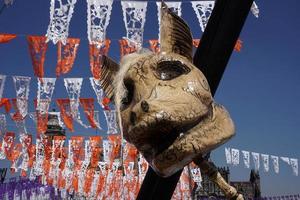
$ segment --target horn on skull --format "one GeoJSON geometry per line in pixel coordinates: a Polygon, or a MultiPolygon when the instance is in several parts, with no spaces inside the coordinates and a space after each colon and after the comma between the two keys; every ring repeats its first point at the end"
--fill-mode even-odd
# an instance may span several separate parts
{"type": "Polygon", "coordinates": [[[171,52],[179,54],[186,57],[187,58],[192,61],[192,35],[190,30],[188,26],[185,21],[170,10],[164,2],[162,2],[161,7],[161,15],[160,36],[161,52],[165,52],[169,53],[171,52]]]}

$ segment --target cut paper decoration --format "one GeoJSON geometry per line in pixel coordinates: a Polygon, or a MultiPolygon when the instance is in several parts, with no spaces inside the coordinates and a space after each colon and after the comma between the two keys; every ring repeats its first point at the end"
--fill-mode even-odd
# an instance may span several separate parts
{"type": "Polygon", "coordinates": [[[102,76],[101,72],[102,64],[102,55],[107,55],[109,50],[111,41],[107,39],[106,40],[105,39],[100,47],[99,47],[95,44],[90,44],[89,46],[89,50],[90,66],[93,77],[98,80],[102,76]]]}
{"type": "Polygon", "coordinates": [[[276,156],[271,155],[271,159],[273,164],[273,166],[275,173],[277,173],[278,175],[279,171],[279,158],[280,157],[276,156]]]}
{"type": "Polygon", "coordinates": [[[250,152],[248,151],[242,151],[243,157],[244,166],[247,168],[250,168],[250,152]]]}
{"type": "Polygon", "coordinates": [[[101,86],[100,81],[92,77],[88,78],[90,79],[90,83],[96,95],[98,104],[103,108],[102,102],[104,94],[104,92],[101,86]]]}
{"type": "Polygon", "coordinates": [[[202,32],[204,32],[205,29],[207,24],[210,17],[215,4],[215,1],[191,1],[192,6],[197,16],[200,27],[202,32]]]}
{"type": "Polygon", "coordinates": [[[51,0],[50,3],[50,21],[47,32],[46,37],[47,35],[47,42],[51,40],[55,45],[57,42],[61,42],[66,45],[66,41],[68,37],[70,20],[71,20],[75,4],[77,0],[70,0],[66,1],[60,0],[51,0]]]}
{"type": "Polygon", "coordinates": [[[298,176],[298,159],[292,158],[290,158],[290,164],[292,168],[293,172],[294,175],[297,176],[298,176]]]}
{"type": "Polygon", "coordinates": [[[121,58],[126,55],[133,53],[137,51],[137,48],[134,46],[130,46],[128,41],[125,39],[121,39],[120,41],[119,39],[120,50],[120,54],[121,58]]]}
{"type": "Polygon", "coordinates": [[[17,37],[17,35],[15,34],[0,34],[0,43],[8,43],[9,42],[13,39],[17,37]]]}
{"type": "Polygon", "coordinates": [[[110,20],[110,18],[112,7],[113,0],[87,0],[87,28],[89,44],[99,45],[98,46],[98,48],[102,47],[102,43],[105,41],[106,35],[106,30],[110,20]]]}
{"type": "Polygon", "coordinates": [[[0,101],[0,109],[3,105],[4,106],[5,112],[8,113],[9,113],[10,110],[12,106],[8,98],[1,98],[0,101]]]}
{"type": "Polygon", "coordinates": [[[231,149],[226,147],[225,146],[225,151],[226,163],[228,164],[232,164],[231,153],[231,149]]]}
{"type": "Polygon", "coordinates": [[[71,108],[70,101],[70,99],[57,99],[56,101],[59,108],[60,108],[60,112],[65,125],[72,133],[74,131],[73,124],[73,120],[71,108]]]}
{"type": "Polygon", "coordinates": [[[251,11],[253,15],[257,18],[259,17],[259,9],[255,1],[253,1],[253,3],[251,7],[251,11]]]}
{"type": "Polygon", "coordinates": [[[44,111],[48,111],[48,108],[42,107],[41,103],[39,102],[42,100],[49,100],[47,101],[51,102],[52,95],[55,88],[55,86],[56,78],[40,78],[39,80],[38,78],[38,83],[37,100],[37,110],[44,111]]]}
{"type": "Polygon", "coordinates": [[[6,79],[6,75],[0,75],[0,99],[2,99],[4,88],[6,79]]]}
{"type": "Polygon", "coordinates": [[[69,72],[72,68],[75,60],[78,48],[80,41],[80,39],[76,38],[68,38],[66,44],[62,44],[61,42],[58,43],[57,48],[57,58],[56,75],[57,77],[61,75],[61,74],[65,74],[69,72]]]}
{"type": "Polygon", "coordinates": [[[4,114],[0,114],[0,137],[5,134],[7,129],[6,128],[6,116],[4,114]]]}
{"type": "MultiPolygon", "coordinates": [[[[160,45],[157,39],[151,39],[153,40],[149,40],[150,49],[155,53],[159,53],[160,51],[160,45]]],[[[193,45],[196,49],[198,47],[200,40],[201,39],[193,39],[193,45]]]]}
{"type": "Polygon", "coordinates": [[[36,109],[36,113],[35,118],[36,116],[37,129],[37,133],[45,133],[47,129],[48,119],[48,112],[51,101],[51,99],[40,99],[38,103],[38,100],[35,100],[34,103],[36,109]]]}
{"type": "Polygon", "coordinates": [[[290,159],[287,157],[280,157],[281,160],[287,164],[290,165],[290,159]]]}
{"type": "Polygon", "coordinates": [[[259,170],[260,164],[260,157],[259,153],[253,152],[251,152],[253,158],[254,166],[255,170],[259,170]]]}
{"type": "Polygon", "coordinates": [[[96,122],[94,118],[94,99],[92,98],[80,98],[80,103],[84,110],[84,112],[92,128],[96,128],[97,126],[96,122]]]}
{"type": "Polygon", "coordinates": [[[29,50],[31,58],[34,71],[34,75],[40,78],[44,77],[44,63],[47,49],[48,45],[47,46],[46,39],[48,39],[44,36],[33,36],[29,35],[31,36],[27,36],[27,40],[29,48],[29,50]]]}
{"type": "Polygon", "coordinates": [[[232,148],[231,150],[231,154],[232,158],[231,159],[233,167],[234,166],[240,165],[239,164],[239,150],[238,149],[234,149],[232,148]]]}
{"type": "MultiPolygon", "coordinates": [[[[25,119],[16,119],[18,120],[14,120],[14,121],[16,125],[17,130],[20,135],[23,134],[27,134],[27,131],[25,123],[25,119]]],[[[13,119],[13,115],[15,114],[11,113],[10,114],[13,119]]]]}
{"type": "MultiPolygon", "coordinates": [[[[12,119],[12,120],[17,121],[21,121],[25,119],[26,118],[22,116],[18,107],[17,103],[17,99],[13,98],[15,99],[11,99],[12,103],[12,107],[14,108],[15,112],[16,113],[10,113],[10,115],[12,119]]],[[[26,101],[27,103],[27,100],[20,100],[22,101],[26,101]]]]}
{"type": "Polygon", "coordinates": [[[147,2],[148,1],[142,1],[144,2],[138,1],[121,1],[122,8],[123,12],[123,19],[125,26],[127,34],[125,39],[128,41],[129,46],[134,47],[138,50],[142,47],[143,43],[143,39],[144,25],[146,20],[147,2]]]}
{"type": "Polygon", "coordinates": [[[261,154],[262,161],[263,163],[264,171],[267,172],[269,171],[269,155],[265,154],[261,154]]]}
{"type": "Polygon", "coordinates": [[[117,134],[118,132],[117,124],[116,111],[114,110],[104,110],[104,112],[107,124],[107,134],[117,134]]]}
{"type": "Polygon", "coordinates": [[[17,106],[20,113],[23,118],[25,118],[27,114],[28,110],[28,103],[29,89],[31,77],[19,76],[13,76],[13,79],[16,92],[17,106]]]}

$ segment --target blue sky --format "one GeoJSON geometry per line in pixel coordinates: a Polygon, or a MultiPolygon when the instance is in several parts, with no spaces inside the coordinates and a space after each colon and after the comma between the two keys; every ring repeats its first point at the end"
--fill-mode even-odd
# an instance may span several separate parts
{"type": "MultiPolygon", "coordinates": [[[[278,1],[280,0],[266,1],[256,1],[260,9],[260,16],[257,20],[253,15],[249,15],[240,37],[243,42],[243,47],[240,53],[233,53],[215,97],[216,101],[226,106],[235,122],[236,128],[236,136],[229,142],[212,153],[212,158],[218,166],[226,166],[224,151],[224,147],[233,147],[244,150],[300,159],[300,135],[299,131],[300,123],[300,23],[299,10],[300,2],[296,0],[278,1]]],[[[31,0],[24,1],[16,0],[14,5],[4,10],[0,17],[0,33],[18,33],[17,38],[9,43],[0,45],[0,74],[5,74],[9,76],[4,90],[4,97],[14,98],[15,93],[11,75],[23,75],[32,77],[30,99],[34,99],[36,95],[37,83],[34,77],[25,36],[29,34],[36,35],[45,35],[49,21],[49,1],[31,0]]],[[[86,26],[86,1],[78,0],[70,26],[70,36],[81,38],[78,55],[72,71],[60,78],[57,82],[53,98],[62,98],[67,97],[62,78],[69,77],[85,77],[81,97],[95,97],[87,78],[91,76],[88,55],[88,46],[86,26]]],[[[272,169],[267,173],[260,169],[262,191],[263,195],[295,194],[300,192],[300,176],[296,177],[292,173],[292,168],[280,161],[280,173],[276,175],[272,169]]],[[[109,55],[115,59],[119,60],[119,48],[117,39],[126,35],[120,2],[116,1],[113,5],[111,20],[107,30],[107,37],[112,39],[112,44],[109,55]]],[[[157,10],[155,2],[149,2],[144,36],[145,40],[157,38],[158,31],[157,10]]],[[[202,34],[195,14],[189,2],[185,1],[182,8],[183,17],[189,24],[195,38],[199,38],[202,34]]],[[[55,77],[56,55],[56,47],[49,42],[45,65],[45,77],[55,77]]],[[[236,167],[230,167],[232,180],[248,180],[250,171],[241,164],[236,167]]],[[[82,128],[76,125],[74,133],[66,133],[69,135],[89,135],[100,134],[94,130],[82,128]]],[[[30,132],[34,133],[34,125],[31,120],[27,119],[26,123],[30,132]]],[[[106,128],[103,114],[101,112],[101,123],[104,129],[106,128]]],[[[15,131],[13,122],[9,121],[9,130],[15,131]]],[[[1,167],[7,166],[7,162],[0,162],[1,167]]],[[[33,110],[32,101],[29,109],[33,110]]],[[[99,104],[95,108],[100,109],[99,104]]],[[[99,133],[104,135],[104,131],[99,133]]],[[[53,102],[52,107],[56,106],[53,102]]]]}

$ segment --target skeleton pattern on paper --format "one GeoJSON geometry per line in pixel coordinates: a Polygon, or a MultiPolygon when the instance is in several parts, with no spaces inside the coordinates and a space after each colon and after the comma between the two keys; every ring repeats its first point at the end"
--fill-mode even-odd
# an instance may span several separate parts
{"type": "Polygon", "coordinates": [[[273,164],[273,166],[275,173],[279,173],[279,158],[280,157],[276,156],[271,155],[271,159],[273,164]]]}
{"type": "Polygon", "coordinates": [[[19,76],[13,76],[13,79],[16,92],[17,106],[20,113],[23,118],[27,115],[28,109],[28,99],[29,93],[30,87],[29,89],[31,77],[19,76]]]}
{"type": "Polygon", "coordinates": [[[2,98],[5,84],[6,76],[4,75],[0,75],[0,100],[2,98]]]}
{"type": "MultiPolygon", "coordinates": [[[[171,2],[167,1],[169,2],[164,2],[168,7],[171,11],[180,17],[182,15],[182,11],[181,6],[182,2],[171,2]]],[[[159,31],[158,36],[159,40],[157,41],[160,41],[160,34],[161,18],[161,2],[156,2],[157,6],[158,19],[159,27],[159,31]]]]}
{"type": "Polygon", "coordinates": [[[260,164],[260,154],[255,152],[251,152],[254,164],[254,166],[255,170],[259,170],[260,164]]]}
{"type": "Polygon", "coordinates": [[[202,30],[203,33],[207,25],[208,21],[210,17],[215,4],[215,1],[191,1],[192,6],[197,16],[201,30],[202,30]]]}
{"type": "MultiPolygon", "coordinates": [[[[48,108],[43,107],[43,103],[41,103],[41,100],[47,100],[43,102],[49,102],[49,104],[50,104],[53,92],[55,88],[55,86],[56,78],[38,78],[38,83],[37,100],[37,110],[47,112],[49,107],[48,108]]],[[[45,106],[45,103],[44,104],[45,106]]]]}
{"type": "Polygon", "coordinates": [[[228,164],[232,164],[231,155],[231,149],[226,147],[225,147],[225,151],[226,163],[228,164]]]}
{"type": "Polygon", "coordinates": [[[70,20],[71,20],[75,4],[77,0],[51,0],[50,5],[50,21],[47,32],[46,37],[47,35],[47,41],[51,40],[55,45],[58,41],[60,41],[64,44],[66,44],[66,41],[68,37],[70,20]]]}
{"type": "Polygon", "coordinates": [[[96,44],[96,45],[105,41],[106,35],[106,30],[110,20],[110,18],[112,7],[113,0],[87,0],[87,15],[88,13],[87,19],[88,39],[90,44],[96,44]]]}
{"type": "Polygon", "coordinates": [[[244,165],[246,168],[250,168],[250,152],[249,151],[245,151],[243,150],[242,152],[244,165]]]}
{"type": "Polygon", "coordinates": [[[269,155],[265,154],[261,154],[262,161],[265,173],[266,172],[270,171],[269,170],[269,155]]]}
{"type": "Polygon", "coordinates": [[[136,1],[121,1],[122,8],[123,12],[123,18],[126,29],[127,35],[126,33],[126,38],[130,46],[133,46],[139,49],[142,47],[143,43],[143,38],[144,26],[146,19],[147,1],[140,2],[136,1]]]}
{"type": "Polygon", "coordinates": [[[235,166],[239,165],[239,150],[237,149],[232,148],[231,151],[232,161],[232,165],[235,166]]]}
{"type": "Polygon", "coordinates": [[[294,175],[297,176],[298,176],[298,159],[292,158],[290,158],[290,164],[292,168],[293,172],[294,175]]]}

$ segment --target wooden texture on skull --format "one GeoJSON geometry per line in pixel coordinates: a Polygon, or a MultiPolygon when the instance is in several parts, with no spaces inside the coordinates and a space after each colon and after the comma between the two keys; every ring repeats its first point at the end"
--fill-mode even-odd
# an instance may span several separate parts
{"type": "Polygon", "coordinates": [[[161,12],[162,13],[161,26],[161,52],[156,54],[151,52],[143,53],[135,53],[122,58],[120,70],[117,64],[110,59],[104,56],[103,69],[100,81],[105,91],[110,98],[114,95],[115,104],[119,112],[121,128],[125,139],[134,145],[143,155],[155,171],[162,176],[169,176],[181,169],[195,158],[200,155],[207,153],[224,143],[234,135],[234,125],[229,115],[224,107],[214,102],[206,79],[202,72],[192,64],[192,38],[190,30],[184,21],[179,17],[174,14],[163,4],[161,12]]]}

